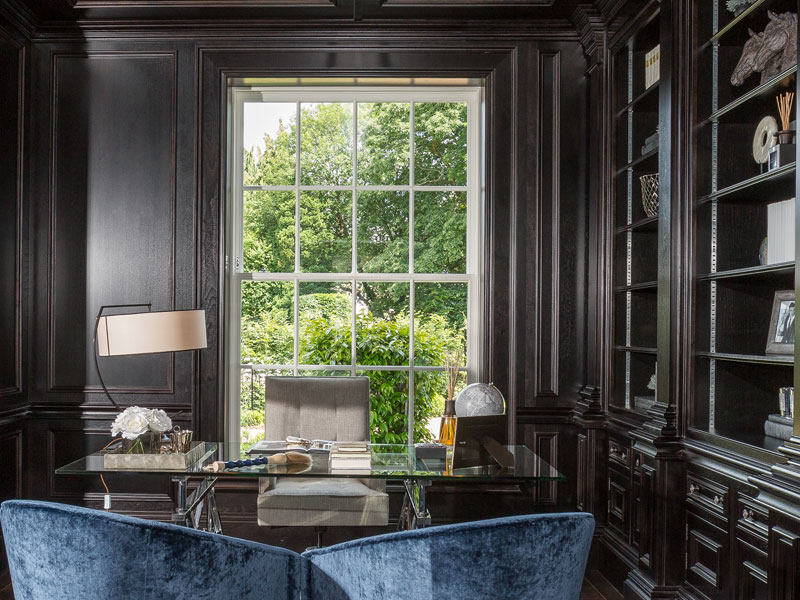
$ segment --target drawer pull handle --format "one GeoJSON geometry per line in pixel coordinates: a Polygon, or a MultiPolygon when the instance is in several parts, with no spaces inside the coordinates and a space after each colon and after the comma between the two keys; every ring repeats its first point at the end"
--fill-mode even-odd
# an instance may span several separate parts
{"type": "Polygon", "coordinates": [[[623,462],[627,462],[627,453],[623,452],[622,451],[621,458],[621,459],[623,462]]]}
{"type": "Polygon", "coordinates": [[[747,509],[744,509],[742,515],[742,517],[746,520],[747,520],[751,519],[753,515],[751,511],[747,509]]]}
{"type": "Polygon", "coordinates": [[[694,494],[699,492],[701,488],[693,483],[691,485],[690,483],[689,490],[690,494],[694,494]]]}
{"type": "Polygon", "coordinates": [[[641,463],[640,458],[637,457],[635,461],[635,465],[637,468],[640,467],[641,463]]]}
{"type": "Polygon", "coordinates": [[[722,503],[722,499],[720,496],[716,495],[715,495],[713,500],[715,505],[719,505],[722,503]]]}

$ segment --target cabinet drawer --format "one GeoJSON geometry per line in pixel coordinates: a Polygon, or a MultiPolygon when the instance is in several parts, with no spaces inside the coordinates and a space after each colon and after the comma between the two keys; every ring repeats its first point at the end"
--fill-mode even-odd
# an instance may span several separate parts
{"type": "Polygon", "coordinates": [[[694,474],[689,473],[687,476],[687,487],[686,491],[687,505],[702,512],[708,512],[713,515],[724,518],[726,522],[729,516],[728,501],[728,487],[718,482],[713,481],[694,474]]]}
{"type": "MultiPolygon", "coordinates": [[[[768,516],[767,511],[746,495],[739,494],[736,505],[736,535],[738,539],[764,554],[765,558],[768,550],[768,516]]],[[[765,565],[760,567],[767,570],[765,565]]]]}
{"type": "Polygon", "coordinates": [[[621,440],[609,438],[608,443],[608,449],[609,463],[617,467],[621,467],[626,471],[630,471],[631,450],[629,446],[621,441],[621,440]]]}

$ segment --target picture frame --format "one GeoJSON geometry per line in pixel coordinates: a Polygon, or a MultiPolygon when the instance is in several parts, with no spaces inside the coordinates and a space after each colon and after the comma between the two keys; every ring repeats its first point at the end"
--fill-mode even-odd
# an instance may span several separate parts
{"type": "Polygon", "coordinates": [[[793,290],[775,291],[770,322],[768,340],[766,348],[766,354],[790,355],[794,353],[795,319],[795,294],[793,290]]]}

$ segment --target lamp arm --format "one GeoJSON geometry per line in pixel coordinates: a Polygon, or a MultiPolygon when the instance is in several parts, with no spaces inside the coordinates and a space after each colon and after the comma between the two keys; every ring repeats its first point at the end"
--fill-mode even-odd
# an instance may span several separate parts
{"type": "Polygon", "coordinates": [[[101,306],[96,317],[93,334],[93,355],[96,372],[107,398],[116,409],[122,411],[120,405],[115,402],[110,393],[103,379],[100,368],[98,358],[99,354],[99,350],[97,338],[99,323],[101,317],[105,309],[120,308],[147,307],[149,311],[152,305],[149,303],[144,303],[140,304],[129,304],[107,305],[101,306]]]}

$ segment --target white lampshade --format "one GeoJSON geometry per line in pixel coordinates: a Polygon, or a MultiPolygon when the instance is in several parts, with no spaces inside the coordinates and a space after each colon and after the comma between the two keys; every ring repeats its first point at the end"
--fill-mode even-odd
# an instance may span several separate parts
{"type": "Polygon", "coordinates": [[[99,356],[108,356],[142,354],[199,349],[207,346],[204,310],[171,311],[124,314],[99,317],[97,337],[99,356]]]}

